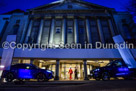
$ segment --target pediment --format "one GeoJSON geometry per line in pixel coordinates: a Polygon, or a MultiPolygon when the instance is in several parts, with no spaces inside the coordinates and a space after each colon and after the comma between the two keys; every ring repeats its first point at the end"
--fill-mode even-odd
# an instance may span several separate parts
{"type": "Polygon", "coordinates": [[[80,10],[95,9],[112,9],[110,8],[99,5],[87,2],[83,1],[80,1],[66,2],[63,1],[61,2],[52,3],[41,6],[31,9],[29,10],[80,10]]]}
{"type": "Polygon", "coordinates": [[[80,10],[86,9],[90,9],[92,7],[90,7],[76,3],[63,3],[65,4],[61,4],[53,7],[47,8],[47,10],[76,10],[79,9],[77,10],[82,9],[80,10]]]}

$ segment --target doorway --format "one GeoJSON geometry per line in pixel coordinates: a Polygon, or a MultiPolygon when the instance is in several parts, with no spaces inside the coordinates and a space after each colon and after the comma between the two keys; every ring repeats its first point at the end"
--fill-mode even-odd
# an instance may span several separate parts
{"type": "Polygon", "coordinates": [[[69,60],[65,61],[61,61],[60,64],[60,80],[70,80],[70,75],[69,72],[70,68],[71,68],[73,72],[72,75],[72,79],[71,80],[83,80],[84,76],[83,78],[83,69],[84,71],[83,65],[83,61],[78,60],[80,61],[71,60],[67,61],[69,60]],[[75,79],[75,69],[77,69],[77,75],[78,79],[75,79]]]}

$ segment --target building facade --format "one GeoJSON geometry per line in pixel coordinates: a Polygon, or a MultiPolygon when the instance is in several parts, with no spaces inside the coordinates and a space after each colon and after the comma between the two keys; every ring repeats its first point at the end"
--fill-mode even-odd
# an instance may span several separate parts
{"type": "MultiPolygon", "coordinates": [[[[90,70],[92,70],[97,67],[101,67],[104,66],[110,62],[119,59],[123,59],[117,49],[111,48],[106,49],[102,48],[96,49],[96,42],[100,42],[104,44],[109,43],[114,43],[113,37],[117,35],[121,35],[127,43],[134,43],[136,38],[136,25],[133,20],[130,14],[126,12],[119,12],[115,11],[115,9],[102,6],[82,1],[83,0],[62,0],[64,1],[59,1],[27,10],[26,12],[14,12],[0,15],[0,42],[1,46],[0,51],[0,58],[5,57],[4,53],[11,57],[7,57],[8,60],[12,60],[11,64],[22,63],[31,63],[36,65],[41,68],[45,69],[49,69],[55,72],[55,80],[69,80],[69,74],[68,72],[71,67],[74,70],[76,66],[78,69],[78,76],[80,80],[88,80],[88,75],[90,74],[90,70]],[[4,52],[4,50],[2,47],[3,42],[7,41],[9,35],[16,35],[16,43],[21,44],[33,44],[33,43],[42,45],[43,44],[54,45],[56,49],[50,48],[42,52],[37,46],[30,51],[30,48],[25,50],[16,48],[12,50],[4,52]],[[81,44],[80,49],[76,49],[72,48],[69,44],[81,44]],[[90,49],[86,48],[85,44],[92,44],[90,49]],[[64,46],[66,45],[69,48],[59,48],[60,44],[64,46]]],[[[131,49],[132,54],[136,58],[136,49],[131,49]]],[[[74,74],[73,79],[74,81],[74,74]]]]}

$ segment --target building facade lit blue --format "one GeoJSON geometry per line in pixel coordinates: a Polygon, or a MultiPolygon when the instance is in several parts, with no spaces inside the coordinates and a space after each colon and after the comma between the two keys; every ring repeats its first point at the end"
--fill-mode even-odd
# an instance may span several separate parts
{"type": "MultiPolygon", "coordinates": [[[[96,49],[96,42],[100,42],[104,44],[109,43],[107,44],[114,43],[113,37],[117,35],[121,35],[126,42],[130,43],[134,43],[136,39],[136,25],[133,20],[132,16],[126,12],[119,12],[115,11],[115,9],[102,6],[80,0],[61,0],[63,1],[58,1],[31,9],[30,9],[25,12],[18,10],[1,15],[0,16],[0,42],[1,46],[0,51],[0,57],[2,60],[3,50],[2,45],[7,39],[8,35],[16,35],[16,43],[19,44],[38,44],[42,45],[43,44],[54,45],[55,49],[51,48],[44,51],[38,48],[38,45],[36,45],[36,48],[32,47],[32,50],[28,49],[21,49],[15,48],[12,54],[9,55],[12,56],[6,59],[13,60],[11,64],[22,63],[31,63],[43,69],[49,69],[55,72],[55,80],[69,80],[69,73],[68,75],[69,68],[75,69],[76,66],[78,69],[78,76],[81,80],[83,79],[87,80],[91,70],[100,67],[104,66],[111,61],[118,59],[123,59],[117,49],[108,48],[106,49],[102,48],[96,49]],[[60,43],[61,45],[72,44],[81,44],[81,49],[74,49],[69,45],[67,45],[68,49],[66,48],[59,48],[60,43]],[[90,49],[85,49],[85,44],[92,44],[90,49]]],[[[132,55],[136,58],[136,50],[131,48],[132,55]]],[[[8,54],[10,51],[5,52],[8,54]]],[[[73,79],[74,81],[74,74],[73,79]]]]}

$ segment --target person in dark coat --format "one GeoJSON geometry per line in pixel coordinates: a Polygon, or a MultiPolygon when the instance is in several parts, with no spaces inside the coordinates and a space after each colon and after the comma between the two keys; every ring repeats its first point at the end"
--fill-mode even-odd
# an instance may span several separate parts
{"type": "Polygon", "coordinates": [[[75,72],[74,70],[75,75],[75,79],[79,80],[78,79],[78,71],[76,67],[75,68],[75,72]]]}

